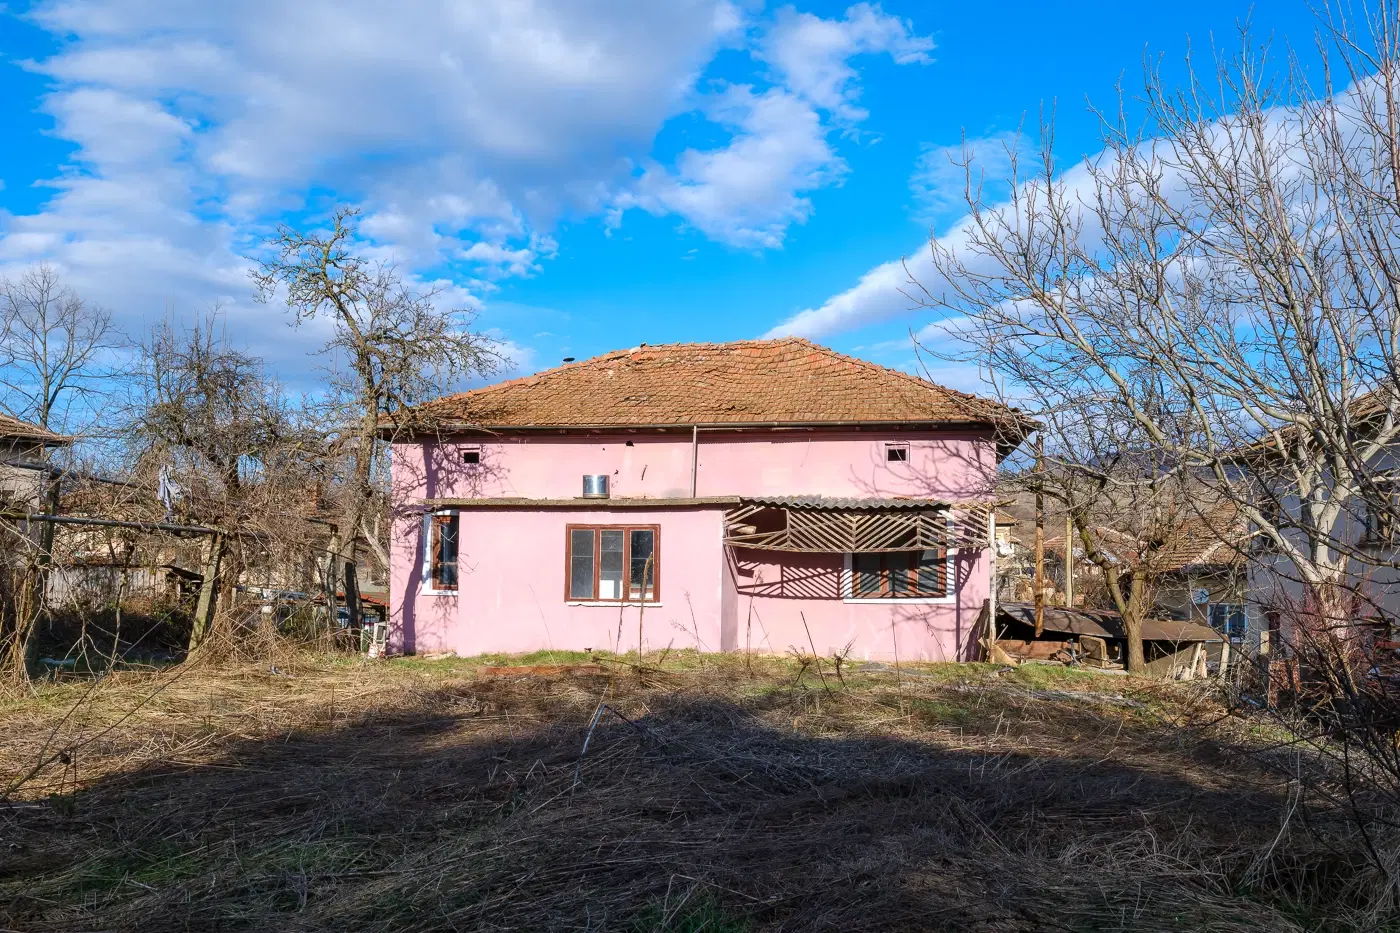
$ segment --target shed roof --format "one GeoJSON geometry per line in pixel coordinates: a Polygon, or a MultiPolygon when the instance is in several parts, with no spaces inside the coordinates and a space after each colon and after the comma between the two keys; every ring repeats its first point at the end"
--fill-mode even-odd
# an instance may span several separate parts
{"type": "MultiPolygon", "coordinates": [[[[1044,631],[1077,635],[1088,635],[1111,639],[1126,638],[1121,615],[1117,612],[1109,610],[1077,609],[1048,606],[1044,607],[1044,631]]],[[[1143,640],[1148,641],[1161,641],[1177,643],[1222,641],[1222,635],[1210,627],[1190,622],[1171,620],[1149,619],[1143,621],[1143,640]]],[[[998,619],[1033,626],[1035,622],[1034,605],[1030,603],[999,603],[998,608],[998,619]]]]}
{"type": "Polygon", "coordinates": [[[498,428],[554,428],[877,424],[998,426],[1017,442],[1035,425],[1015,409],[837,352],[796,337],[771,340],[643,346],[607,354],[423,404],[410,412],[417,425],[498,428]]]}
{"type": "Polygon", "coordinates": [[[43,427],[0,412],[0,438],[9,438],[37,442],[49,445],[60,445],[70,443],[71,438],[60,435],[43,427]]]}

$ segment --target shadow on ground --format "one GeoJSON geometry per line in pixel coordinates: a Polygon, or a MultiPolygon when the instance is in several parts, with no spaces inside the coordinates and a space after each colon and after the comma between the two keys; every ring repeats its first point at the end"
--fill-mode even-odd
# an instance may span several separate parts
{"type": "Polygon", "coordinates": [[[952,700],[858,700],[819,691],[776,691],[740,699],[616,685],[580,758],[600,688],[482,682],[438,690],[413,710],[371,710],[347,726],[231,743],[198,767],[165,764],[117,775],[72,797],[0,814],[0,922],[25,930],[627,930],[752,931],[763,930],[1283,930],[1315,928],[1326,919],[1328,881],[1360,870],[1302,831],[1279,833],[1286,802],[1257,772],[1223,767],[1219,750],[1175,735],[1164,725],[1091,708],[1052,708],[1031,727],[1007,727],[1007,705],[980,698],[975,714],[952,700]],[[928,724],[930,737],[844,737],[847,719],[878,730],[881,717],[928,724]]]}

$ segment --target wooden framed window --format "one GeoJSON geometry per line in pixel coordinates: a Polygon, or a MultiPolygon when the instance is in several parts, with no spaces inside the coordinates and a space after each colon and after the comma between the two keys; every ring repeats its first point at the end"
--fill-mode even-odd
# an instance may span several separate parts
{"type": "Polygon", "coordinates": [[[458,587],[459,513],[433,513],[427,520],[427,558],[429,587],[433,590],[449,592],[456,591],[458,587]]]}
{"type": "Polygon", "coordinates": [[[849,599],[918,599],[941,598],[947,596],[947,552],[940,549],[909,552],[861,553],[851,555],[850,591],[849,599]]]}
{"type": "Polygon", "coordinates": [[[567,601],[633,602],[656,602],[659,598],[659,526],[599,526],[567,525],[566,530],[566,573],[565,596],[567,601]]]}

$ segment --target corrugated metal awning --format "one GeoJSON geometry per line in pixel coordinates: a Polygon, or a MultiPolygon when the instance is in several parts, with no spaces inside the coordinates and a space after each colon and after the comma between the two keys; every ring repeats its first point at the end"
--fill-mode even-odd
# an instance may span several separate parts
{"type": "Polygon", "coordinates": [[[742,502],[796,509],[821,510],[880,510],[903,509],[947,509],[953,504],[945,500],[903,497],[866,498],[848,497],[798,496],[763,497],[746,497],[741,497],[742,502]]]}

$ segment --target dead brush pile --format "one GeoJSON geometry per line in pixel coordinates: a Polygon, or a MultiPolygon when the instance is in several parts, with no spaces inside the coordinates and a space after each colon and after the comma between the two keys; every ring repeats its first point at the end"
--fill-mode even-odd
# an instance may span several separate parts
{"type": "Polygon", "coordinates": [[[1081,679],[1046,685],[981,666],[799,678],[790,664],[712,658],[696,669],[668,672],[621,667],[609,678],[476,678],[470,666],[424,662],[310,664],[234,671],[119,675],[74,710],[78,685],[0,707],[0,770],[23,782],[0,812],[0,926],[28,930],[469,930],[686,931],[835,930],[1376,930],[1389,921],[1361,847],[1343,816],[1310,808],[1241,749],[1184,722],[1203,708],[1122,679],[1081,679]]]}

